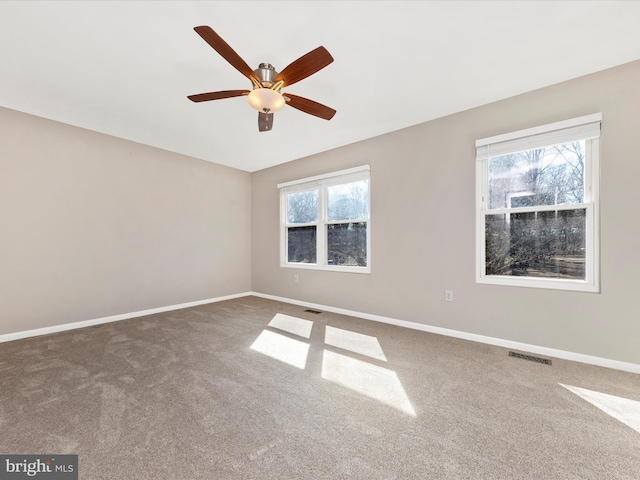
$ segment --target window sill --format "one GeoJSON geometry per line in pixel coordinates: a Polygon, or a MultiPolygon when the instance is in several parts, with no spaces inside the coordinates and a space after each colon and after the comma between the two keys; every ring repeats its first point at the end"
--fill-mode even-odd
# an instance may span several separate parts
{"type": "Polygon", "coordinates": [[[347,273],[370,274],[371,270],[369,266],[365,267],[343,266],[338,266],[322,265],[306,263],[285,263],[280,266],[286,268],[304,269],[313,270],[329,271],[347,273]]]}
{"type": "Polygon", "coordinates": [[[519,287],[548,289],[559,290],[585,292],[596,293],[600,293],[600,289],[599,285],[595,285],[583,280],[575,280],[547,278],[521,277],[502,276],[492,275],[490,276],[483,276],[476,279],[476,283],[506,286],[519,287]]]}

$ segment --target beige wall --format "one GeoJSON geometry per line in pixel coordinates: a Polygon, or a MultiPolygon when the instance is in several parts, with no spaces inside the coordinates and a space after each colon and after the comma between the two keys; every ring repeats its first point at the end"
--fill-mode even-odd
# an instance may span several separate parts
{"type": "Polygon", "coordinates": [[[637,192],[640,179],[640,61],[550,87],[254,173],[252,177],[252,289],[257,292],[549,348],[640,364],[640,321],[638,299],[640,292],[640,198],[637,192]],[[603,114],[601,148],[601,292],[597,294],[475,284],[475,140],[481,138],[598,112],[603,114]],[[371,164],[372,243],[370,275],[279,268],[279,194],[275,184],[363,164],[371,164]],[[444,291],[454,290],[454,302],[444,302],[444,291]],[[299,275],[299,283],[293,283],[293,274],[299,275]]]}
{"type": "Polygon", "coordinates": [[[16,332],[212,298],[251,290],[250,237],[250,173],[240,171],[17,112],[0,107],[0,334],[16,332]]]}

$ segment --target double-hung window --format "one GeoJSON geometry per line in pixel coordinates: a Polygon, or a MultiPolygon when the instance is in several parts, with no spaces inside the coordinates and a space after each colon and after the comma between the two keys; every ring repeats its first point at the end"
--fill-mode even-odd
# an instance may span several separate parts
{"type": "Polygon", "coordinates": [[[476,279],[480,283],[599,292],[599,228],[598,211],[599,183],[599,142],[601,113],[476,141],[476,244],[477,250],[476,279]]]}
{"type": "Polygon", "coordinates": [[[369,196],[370,170],[369,165],[279,184],[280,193],[281,253],[281,265],[287,267],[308,268],[366,273],[370,273],[370,203],[369,196]]]}

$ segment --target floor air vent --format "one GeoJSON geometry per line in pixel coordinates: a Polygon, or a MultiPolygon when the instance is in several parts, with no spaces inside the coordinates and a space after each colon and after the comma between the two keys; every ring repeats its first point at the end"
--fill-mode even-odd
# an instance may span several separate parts
{"type": "Polygon", "coordinates": [[[311,309],[306,309],[305,312],[316,314],[319,314],[323,312],[311,309]]]}
{"type": "Polygon", "coordinates": [[[525,354],[517,353],[518,352],[509,351],[509,356],[531,361],[548,365],[552,365],[552,361],[548,359],[543,358],[525,354]]]}

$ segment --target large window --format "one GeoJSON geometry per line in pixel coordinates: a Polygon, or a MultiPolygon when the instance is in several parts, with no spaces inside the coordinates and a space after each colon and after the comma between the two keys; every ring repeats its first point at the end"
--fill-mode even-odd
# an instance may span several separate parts
{"type": "Polygon", "coordinates": [[[369,165],[285,183],[277,185],[281,193],[281,265],[289,267],[323,269],[366,273],[370,272],[369,165]]]}
{"type": "Polygon", "coordinates": [[[482,283],[598,292],[599,288],[598,196],[599,188],[599,141],[601,113],[587,116],[477,141],[477,220],[476,233],[477,255],[477,281],[482,283]]]}

